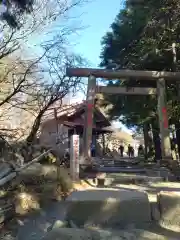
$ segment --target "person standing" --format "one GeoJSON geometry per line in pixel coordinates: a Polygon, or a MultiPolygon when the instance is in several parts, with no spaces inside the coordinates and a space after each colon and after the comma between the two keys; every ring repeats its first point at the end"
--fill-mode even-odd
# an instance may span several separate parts
{"type": "Polygon", "coordinates": [[[91,143],[91,157],[95,157],[96,153],[96,149],[95,144],[91,143]]]}
{"type": "Polygon", "coordinates": [[[134,158],[134,147],[131,147],[131,157],[134,158]]]}
{"type": "Polygon", "coordinates": [[[144,149],[142,145],[139,145],[138,151],[138,155],[139,157],[143,157],[144,155],[144,149]]]}
{"type": "Polygon", "coordinates": [[[122,156],[123,158],[124,150],[124,146],[121,144],[119,148],[121,158],[122,156]]]}
{"type": "Polygon", "coordinates": [[[128,148],[128,155],[130,159],[132,155],[132,147],[129,143],[128,148]]]}

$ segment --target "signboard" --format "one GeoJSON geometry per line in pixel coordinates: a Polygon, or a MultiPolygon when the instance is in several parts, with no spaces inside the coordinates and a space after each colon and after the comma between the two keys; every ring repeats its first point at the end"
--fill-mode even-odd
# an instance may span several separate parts
{"type": "Polygon", "coordinates": [[[70,153],[70,173],[73,181],[75,181],[79,179],[79,156],[80,158],[79,149],[79,144],[80,146],[79,139],[79,135],[73,135],[71,136],[70,153]]]}

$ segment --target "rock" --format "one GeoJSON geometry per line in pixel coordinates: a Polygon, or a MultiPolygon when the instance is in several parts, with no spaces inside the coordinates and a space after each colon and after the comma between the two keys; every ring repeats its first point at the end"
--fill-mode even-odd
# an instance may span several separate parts
{"type": "Polygon", "coordinates": [[[132,223],[147,222],[151,221],[151,212],[150,205],[147,194],[143,192],[134,191],[126,190],[104,189],[91,189],[83,191],[72,192],[70,196],[66,200],[68,203],[67,216],[67,220],[70,219],[74,222],[79,226],[86,224],[101,224],[110,226],[117,225],[123,225],[132,223]]]}
{"type": "Polygon", "coordinates": [[[34,195],[29,193],[23,192],[25,193],[21,193],[17,195],[16,202],[16,213],[20,214],[24,214],[28,212],[29,211],[34,209],[35,210],[40,209],[39,199],[34,195]]]}
{"type": "Polygon", "coordinates": [[[55,229],[47,233],[47,235],[42,239],[45,240],[68,240],[72,239],[76,240],[80,239],[83,240],[83,239],[93,240],[90,232],[85,230],[78,229],[66,228],[61,228],[59,229],[55,229]]]}
{"type": "Polygon", "coordinates": [[[53,230],[54,229],[66,227],[68,224],[68,222],[67,221],[57,220],[58,221],[54,221],[56,222],[51,226],[49,230],[53,230]]]}
{"type": "Polygon", "coordinates": [[[161,191],[158,195],[158,202],[160,210],[161,222],[162,223],[169,226],[171,229],[172,227],[176,228],[178,227],[180,232],[180,192],[169,192],[161,191]]]}

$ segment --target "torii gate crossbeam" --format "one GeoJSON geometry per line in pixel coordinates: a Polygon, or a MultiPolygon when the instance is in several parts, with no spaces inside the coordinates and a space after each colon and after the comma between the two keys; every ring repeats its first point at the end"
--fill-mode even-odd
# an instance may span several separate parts
{"type": "MultiPolygon", "coordinates": [[[[67,68],[66,75],[70,77],[88,77],[87,100],[87,110],[85,119],[84,148],[85,158],[90,158],[90,147],[92,136],[92,131],[93,109],[95,96],[97,91],[96,84],[96,78],[103,78],[108,80],[126,79],[132,78],[145,81],[148,80],[157,81],[158,110],[160,131],[161,135],[161,142],[162,156],[163,160],[166,159],[171,159],[171,148],[169,135],[168,118],[166,106],[166,97],[165,84],[165,80],[176,81],[180,79],[180,72],[171,72],[145,71],[123,70],[117,70],[119,71],[101,69],[81,68],[67,68]]],[[[112,94],[125,94],[123,90],[117,90],[112,94]]],[[[138,92],[133,92],[132,95],[138,95],[138,92]]],[[[110,89],[107,88],[108,93],[110,93],[110,89]]],[[[111,90],[114,91],[114,89],[111,90]]]]}
{"type": "Polygon", "coordinates": [[[130,95],[156,95],[157,91],[157,89],[155,88],[142,88],[136,87],[130,88],[118,86],[119,87],[103,86],[99,86],[97,87],[96,88],[96,92],[101,93],[109,94],[113,94],[130,95]]]}
{"type": "Polygon", "coordinates": [[[158,71],[146,71],[126,70],[118,70],[118,71],[102,69],[82,68],[67,68],[66,73],[67,76],[71,77],[75,76],[78,77],[88,77],[91,75],[95,77],[96,78],[102,78],[111,80],[112,79],[126,79],[131,78],[143,80],[156,80],[160,78],[163,78],[167,80],[179,80],[180,78],[180,72],[176,72],[158,71]]]}

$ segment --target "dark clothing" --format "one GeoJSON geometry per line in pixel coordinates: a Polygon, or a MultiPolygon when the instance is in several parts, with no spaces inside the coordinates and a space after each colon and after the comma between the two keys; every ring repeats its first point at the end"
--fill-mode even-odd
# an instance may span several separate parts
{"type": "Polygon", "coordinates": [[[134,153],[134,150],[132,146],[130,144],[128,147],[128,154],[129,158],[133,157],[134,153]]]}
{"type": "Polygon", "coordinates": [[[121,157],[123,157],[124,148],[125,147],[121,145],[119,148],[121,157]]]}
{"type": "Polygon", "coordinates": [[[95,145],[93,144],[91,144],[91,157],[95,157],[96,153],[95,149],[95,145]]]}
{"type": "Polygon", "coordinates": [[[91,149],[91,157],[95,157],[96,153],[95,155],[95,149],[91,149]]]}
{"type": "Polygon", "coordinates": [[[70,159],[70,155],[69,152],[66,152],[64,156],[65,159],[70,159]]]}
{"type": "Polygon", "coordinates": [[[142,145],[140,145],[138,149],[138,156],[143,156],[144,154],[144,149],[142,145]]]}
{"type": "Polygon", "coordinates": [[[134,157],[134,148],[132,146],[131,153],[131,157],[134,157]]]}

